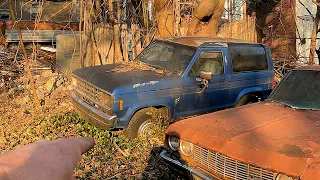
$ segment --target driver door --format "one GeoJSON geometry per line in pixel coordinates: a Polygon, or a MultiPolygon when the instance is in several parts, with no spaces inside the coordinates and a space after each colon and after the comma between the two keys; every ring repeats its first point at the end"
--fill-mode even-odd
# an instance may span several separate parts
{"type": "Polygon", "coordinates": [[[176,102],[178,112],[179,116],[187,116],[195,114],[202,113],[210,112],[217,109],[222,108],[227,104],[228,92],[226,84],[228,80],[227,76],[225,72],[226,67],[225,58],[225,53],[222,49],[216,48],[212,48],[210,49],[205,49],[201,51],[191,67],[188,73],[183,80],[183,96],[180,98],[178,103],[176,102]],[[201,93],[204,86],[201,83],[200,75],[200,71],[204,71],[211,72],[213,75],[212,79],[209,81],[208,88],[201,93]]]}

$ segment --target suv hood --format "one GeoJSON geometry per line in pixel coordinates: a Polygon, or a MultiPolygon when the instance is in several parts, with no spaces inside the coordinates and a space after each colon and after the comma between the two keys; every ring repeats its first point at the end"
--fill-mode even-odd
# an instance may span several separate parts
{"type": "Polygon", "coordinates": [[[304,110],[295,110],[284,106],[270,102],[263,102],[254,104],[191,118],[177,122],[170,126],[166,133],[169,135],[175,135],[183,139],[216,152],[218,152],[235,159],[278,172],[285,172],[292,176],[299,176],[313,163],[320,157],[320,111],[304,110]]]}
{"type": "Polygon", "coordinates": [[[106,65],[96,66],[78,69],[72,72],[74,75],[100,88],[109,92],[113,92],[114,89],[120,86],[131,85],[142,83],[146,82],[151,84],[156,81],[172,77],[176,77],[175,75],[167,76],[169,75],[160,74],[150,70],[133,69],[127,65],[123,64],[110,64],[106,65]],[[127,67],[131,69],[126,72],[118,72],[113,70],[120,66],[123,68],[127,67]]]}

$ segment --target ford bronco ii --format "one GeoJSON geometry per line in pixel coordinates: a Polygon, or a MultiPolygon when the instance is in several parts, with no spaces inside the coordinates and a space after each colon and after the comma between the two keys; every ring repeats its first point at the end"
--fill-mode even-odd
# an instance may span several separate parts
{"type": "Polygon", "coordinates": [[[120,128],[127,128],[129,137],[136,137],[140,135],[145,135],[155,126],[147,112],[152,108],[157,109],[164,115],[172,120],[201,113],[205,113],[259,101],[268,97],[272,90],[274,72],[269,48],[262,44],[236,40],[217,39],[201,37],[177,37],[165,39],[156,40],[141,52],[134,61],[124,64],[111,64],[78,69],[73,72],[73,78],[74,92],[72,96],[75,106],[82,116],[93,124],[105,129],[120,128]],[[143,64],[151,68],[135,68],[131,63],[143,64]]]}

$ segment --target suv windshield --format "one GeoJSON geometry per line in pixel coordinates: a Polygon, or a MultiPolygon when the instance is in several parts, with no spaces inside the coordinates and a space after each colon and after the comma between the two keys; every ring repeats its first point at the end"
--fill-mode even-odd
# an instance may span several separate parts
{"type": "Polygon", "coordinates": [[[159,41],[155,41],[155,42],[149,45],[135,60],[136,61],[140,61],[156,67],[160,67],[173,74],[180,75],[183,73],[186,67],[190,62],[196,50],[196,48],[168,42],[159,41]]]}
{"type": "Polygon", "coordinates": [[[304,70],[293,70],[284,78],[270,96],[269,99],[270,100],[287,105],[294,108],[303,109],[307,109],[320,110],[320,71],[304,70]]]}

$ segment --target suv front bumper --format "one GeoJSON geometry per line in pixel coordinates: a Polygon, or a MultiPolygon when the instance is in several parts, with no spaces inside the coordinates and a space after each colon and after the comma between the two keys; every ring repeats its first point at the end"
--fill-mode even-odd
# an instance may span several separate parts
{"type": "Polygon", "coordinates": [[[118,121],[117,117],[108,115],[102,111],[95,108],[91,106],[74,94],[72,94],[73,103],[77,111],[80,115],[82,117],[86,120],[91,124],[97,127],[104,129],[111,129],[115,127],[118,121]]]}
{"type": "Polygon", "coordinates": [[[195,179],[199,179],[208,180],[217,179],[213,177],[208,175],[207,174],[200,171],[194,168],[188,166],[175,159],[171,158],[166,150],[163,150],[160,154],[161,157],[166,161],[174,166],[183,170],[184,171],[188,171],[186,172],[190,173],[194,180],[195,179]]]}

